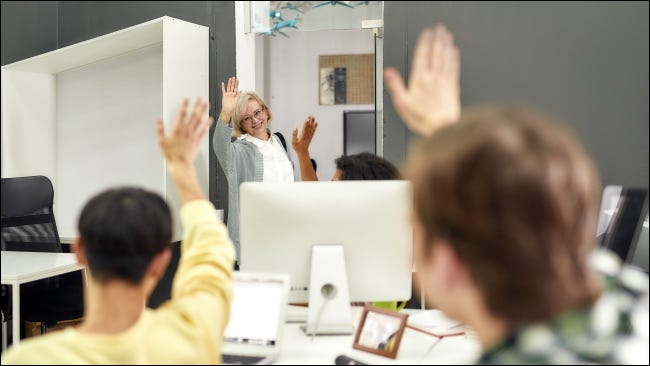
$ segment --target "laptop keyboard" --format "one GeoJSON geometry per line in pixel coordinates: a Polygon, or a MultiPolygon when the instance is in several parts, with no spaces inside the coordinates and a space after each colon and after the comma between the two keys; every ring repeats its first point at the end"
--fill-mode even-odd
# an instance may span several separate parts
{"type": "Polygon", "coordinates": [[[264,359],[265,357],[252,356],[234,355],[225,355],[227,354],[222,355],[223,364],[256,364],[264,359]]]}

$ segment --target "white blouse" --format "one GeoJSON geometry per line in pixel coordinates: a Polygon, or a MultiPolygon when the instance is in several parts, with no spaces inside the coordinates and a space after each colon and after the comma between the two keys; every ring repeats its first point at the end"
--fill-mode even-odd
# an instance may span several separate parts
{"type": "Polygon", "coordinates": [[[268,141],[264,141],[250,135],[246,134],[244,138],[255,145],[263,156],[263,182],[281,183],[282,182],[294,182],[294,174],[293,167],[282,145],[277,139],[275,135],[271,135],[268,141]]]}

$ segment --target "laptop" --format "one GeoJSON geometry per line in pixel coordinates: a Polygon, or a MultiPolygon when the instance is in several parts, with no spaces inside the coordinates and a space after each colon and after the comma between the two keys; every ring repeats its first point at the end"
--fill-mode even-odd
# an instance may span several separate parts
{"type": "Polygon", "coordinates": [[[271,364],[279,355],[281,348],[282,333],[289,292],[289,276],[284,274],[240,272],[234,272],[234,293],[229,322],[225,330],[222,356],[224,364],[271,364]]]}

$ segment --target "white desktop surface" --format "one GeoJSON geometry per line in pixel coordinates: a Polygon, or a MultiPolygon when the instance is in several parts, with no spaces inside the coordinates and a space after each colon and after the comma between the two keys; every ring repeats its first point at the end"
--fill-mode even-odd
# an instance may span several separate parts
{"type": "Polygon", "coordinates": [[[25,283],[81,269],[85,268],[78,264],[74,253],[23,252],[1,251],[1,283],[12,285],[25,283]]]}
{"type": "MultiPolygon", "coordinates": [[[[354,334],[342,336],[316,336],[313,340],[300,329],[301,323],[285,323],[283,332],[282,349],[280,355],[274,364],[333,364],[337,356],[344,355],[365,363],[372,364],[465,364],[475,363],[478,359],[481,351],[477,338],[470,332],[460,336],[447,337],[440,339],[406,328],[401,341],[396,360],[353,349],[354,334]]],[[[358,322],[362,309],[354,307],[353,312],[353,321],[358,322]]],[[[287,313],[294,315],[300,311],[291,306],[287,313]]],[[[408,313],[416,313],[418,310],[409,310],[408,313]]]]}
{"type": "Polygon", "coordinates": [[[12,285],[12,324],[13,342],[17,345],[20,341],[20,294],[19,285],[25,283],[83,269],[84,267],[78,264],[74,253],[25,252],[7,251],[1,251],[1,283],[4,285],[12,285]]]}

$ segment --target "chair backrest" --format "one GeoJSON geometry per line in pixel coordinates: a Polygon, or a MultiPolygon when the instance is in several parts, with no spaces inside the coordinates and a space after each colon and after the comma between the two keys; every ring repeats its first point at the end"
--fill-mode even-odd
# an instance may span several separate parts
{"type": "Polygon", "coordinates": [[[53,212],[54,191],[50,179],[44,176],[26,176],[28,177],[1,178],[1,210],[2,250],[30,251],[41,252],[61,252],[62,249],[53,212]]]}

